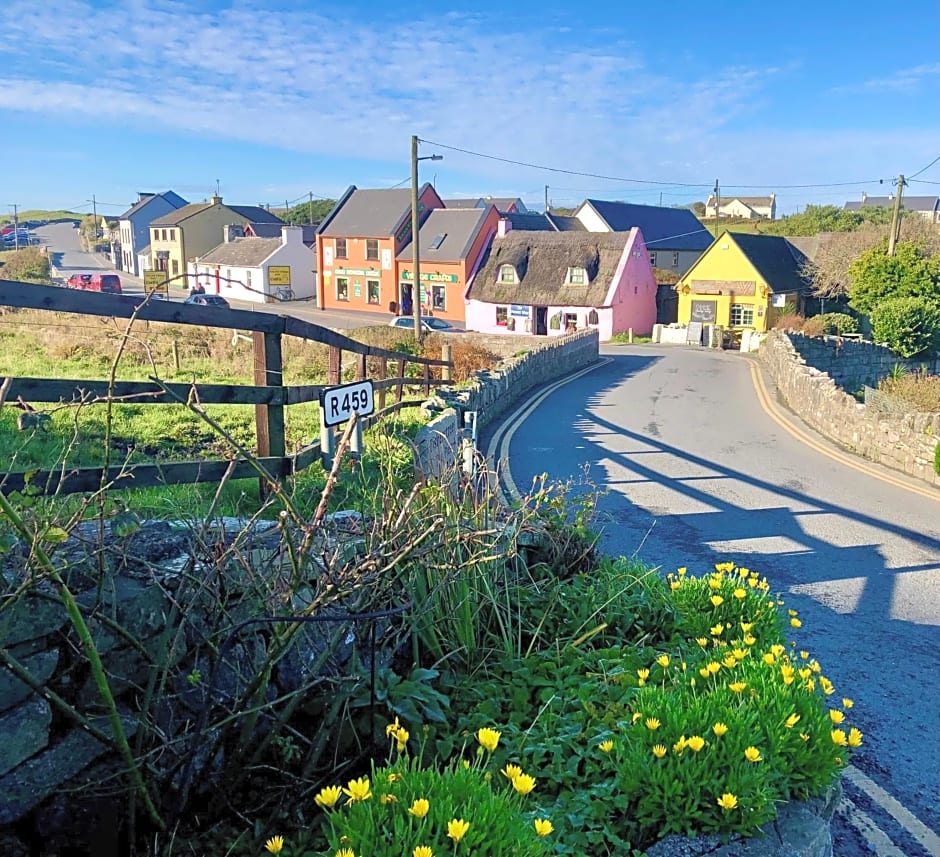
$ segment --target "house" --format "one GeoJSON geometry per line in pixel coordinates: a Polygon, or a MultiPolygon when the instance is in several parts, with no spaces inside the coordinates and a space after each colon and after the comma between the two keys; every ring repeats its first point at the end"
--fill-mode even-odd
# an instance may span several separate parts
{"type": "MultiPolygon", "coordinates": [[[[490,205],[484,208],[450,209],[433,209],[419,229],[421,312],[463,324],[466,319],[465,297],[468,285],[498,227],[500,216],[495,206],[490,205]]],[[[399,292],[405,294],[414,282],[413,261],[413,246],[410,241],[400,251],[397,257],[399,292]]]]}
{"type": "Polygon", "coordinates": [[[602,342],[631,328],[638,334],[650,333],[656,317],[656,284],[640,229],[606,234],[575,231],[564,232],[505,229],[508,221],[504,220],[468,290],[466,316],[468,329],[486,333],[560,335],[572,329],[596,328],[602,342]]]}
{"type": "MultiPolygon", "coordinates": [[[[940,196],[910,196],[902,195],[901,205],[905,210],[916,213],[929,222],[934,223],[940,223],[940,196]]],[[[860,202],[845,202],[844,211],[858,211],[864,208],[885,207],[893,208],[895,201],[895,196],[875,197],[870,197],[863,193],[860,202]]]]}
{"type": "Polygon", "coordinates": [[[223,226],[262,222],[282,224],[281,219],[257,206],[225,205],[219,195],[214,195],[209,202],[187,204],[151,222],[149,229],[151,250],[151,269],[164,271],[176,285],[185,287],[188,274],[188,264],[215,247],[223,226]]]}
{"type": "Polygon", "coordinates": [[[765,331],[772,326],[778,315],[799,310],[809,283],[803,271],[807,258],[796,246],[781,236],[756,235],[724,231],[714,241],[698,261],[678,282],[678,320],[682,325],[693,321],[733,328],[765,331]]]}
{"type": "MultiPolygon", "coordinates": [[[[746,219],[750,220],[759,219],[776,220],[776,207],[775,194],[771,192],[769,196],[754,197],[734,196],[718,196],[717,201],[719,209],[717,216],[725,218],[746,219]]],[[[716,198],[714,194],[709,196],[705,204],[705,219],[716,218],[715,210],[716,198]]]]}
{"type": "MultiPolygon", "coordinates": [[[[399,282],[396,260],[403,247],[410,243],[412,226],[411,189],[359,189],[353,184],[340,198],[330,213],[316,229],[316,255],[318,262],[317,299],[320,309],[335,308],[379,312],[396,312],[400,306],[413,306],[412,284],[399,282]]],[[[430,183],[425,183],[419,190],[419,227],[434,209],[443,208],[444,204],[430,183]]]]}
{"type": "Polygon", "coordinates": [[[496,198],[488,196],[485,197],[450,199],[444,201],[445,208],[486,208],[492,205],[502,214],[524,212],[528,210],[521,198],[496,198]]]}
{"type": "Polygon", "coordinates": [[[582,223],[587,230],[593,232],[625,232],[638,227],[642,233],[652,266],[681,276],[694,264],[712,241],[711,234],[689,209],[645,205],[587,199],[575,210],[573,217],[582,223]]]}
{"type": "Polygon", "coordinates": [[[142,275],[139,258],[150,242],[149,226],[153,221],[186,205],[187,201],[170,189],[161,193],[143,192],[138,193],[138,201],[119,217],[119,244],[116,248],[112,262],[117,269],[138,277],[142,275]]]}
{"type": "MultiPolygon", "coordinates": [[[[243,228],[243,237],[274,238],[281,238],[282,223],[246,223],[243,228]]],[[[302,240],[311,250],[315,250],[316,229],[315,225],[304,224],[300,227],[302,230],[302,240]]]]}
{"type": "MultiPolygon", "coordinates": [[[[284,225],[279,226],[280,235],[276,237],[262,237],[244,236],[245,227],[227,225],[222,229],[223,242],[190,264],[191,282],[201,285],[206,291],[221,295],[228,299],[265,303],[280,300],[313,298],[316,290],[316,258],[313,249],[304,242],[302,227],[284,225]]],[[[266,231],[275,224],[264,224],[266,231]]]]}

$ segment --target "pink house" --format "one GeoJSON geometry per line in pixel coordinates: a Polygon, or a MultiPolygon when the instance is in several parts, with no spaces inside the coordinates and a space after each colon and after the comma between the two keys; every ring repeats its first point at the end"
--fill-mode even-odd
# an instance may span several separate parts
{"type": "Polygon", "coordinates": [[[498,233],[473,278],[467,291],[466,329],[486,333],[561,335],[572,329],[597,328],[601,342],[630,329],[637,335],[649,335],[656,319],[656,282],[642,235],[638,228],[619,233],[559,232],[507,230],[508,222],[502,219],[498,233]]]}

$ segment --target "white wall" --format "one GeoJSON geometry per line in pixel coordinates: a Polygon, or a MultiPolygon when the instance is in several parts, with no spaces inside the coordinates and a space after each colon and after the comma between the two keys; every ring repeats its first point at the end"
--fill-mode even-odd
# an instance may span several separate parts
{"type": "Polygon", "coordinates": [[[606,233],[611,231],[605,222],[590,205],[584,205],[577,214],[577,217],[589,232],[602,232],[606,233]]]}

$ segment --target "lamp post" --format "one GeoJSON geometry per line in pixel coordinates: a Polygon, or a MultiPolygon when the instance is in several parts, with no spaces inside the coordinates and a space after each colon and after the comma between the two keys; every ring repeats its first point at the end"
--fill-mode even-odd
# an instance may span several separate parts
{"type": "Polygon", "coordinates": [[[411,139],[412,191],[412,226],[413,260],[412,299],[416,341],[421,343],[423,332],[421,319],[420,280],[419,214],[418,205],[418,162],[422,160],[438,161],[443,159],[443,155],[438,154],[422,157],[418,156],[419,139],[414,134],[411,139]]]}

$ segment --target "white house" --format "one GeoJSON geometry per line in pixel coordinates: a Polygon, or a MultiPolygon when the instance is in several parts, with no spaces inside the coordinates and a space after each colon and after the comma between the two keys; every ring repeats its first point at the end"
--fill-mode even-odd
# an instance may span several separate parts
{"type": "Polygon", "coordinates": [[[185,199],[170,190],[162,193],[139,192],[138,201],[120,216],[118,241],[113,245],[113,263],[117,269],[135,276],[142,276],[143,270],[149,269],[149,223],[187,204],[185,199]],[[146,267],[140,266],[145,248],[147,257],[146,267]]]}
{"type": "Polygon", "coordinates": [[[719,207],[719,216],[727,218],[748,219],[763,219],[774,220],[776,216],[776,208],[775,193],[765,197],[719,196],[717,200],[714,195],[710,195],[706,201],[704,218],[708,219],[716,217],[715,207],[717,202],[719,207]]]}
{"type": "Polygon", "coordinates": [[[223,228],[223,242],[190,264],[191,282],[200,284],[207,292],[221,295],[227,299],[264,303],[286,300],[313,298],[316,293],[316,256],[314,250],[303,242],[303,228],[285,225],[281,227],[281,236],[272,238],[244,237],[244,226],[227,226],[223,228]]]}

